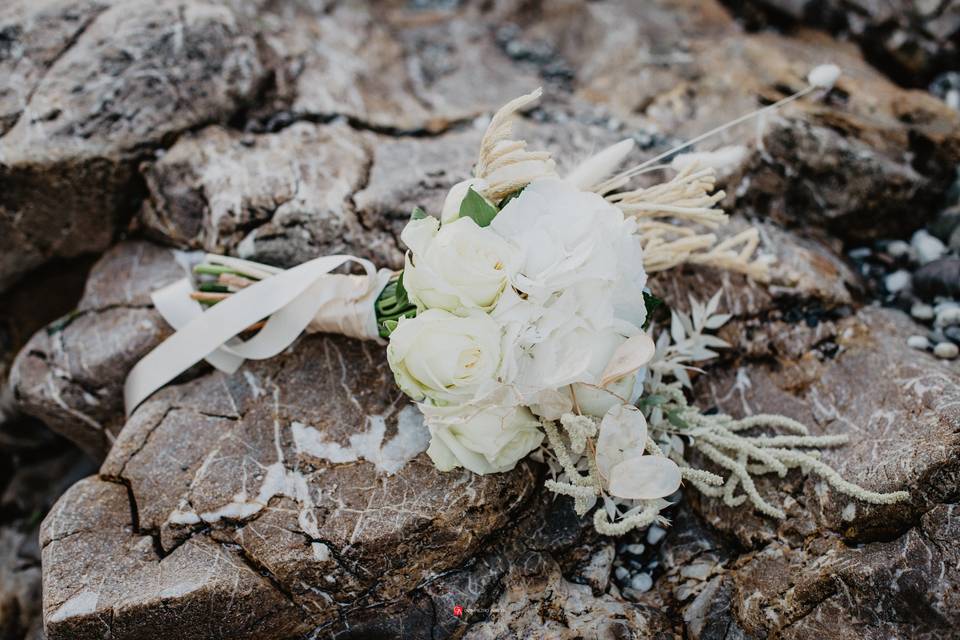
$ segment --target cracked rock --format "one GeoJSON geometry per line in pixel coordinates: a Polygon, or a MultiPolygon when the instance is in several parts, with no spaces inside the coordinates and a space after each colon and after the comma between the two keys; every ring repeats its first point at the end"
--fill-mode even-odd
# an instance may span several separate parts
{"type": "Polygon", "coordinates": [[[136,174],[136,160],[152,149],[167,144],[184,130],[213,121],[225,121],[255,94],[265,74],[252,37],[246,34],[238,18],[227,6],[198,0],[139,0],[111,5],[104,3],[31,3],[15,0],[2,16],[1,64],[14,66],[14,77],[22,73],[23,83],[2,97],[8,130],[0,140],[0,288],[4,288],[31,269],[52,258],[104,251],[142,196],[142,186],[136,174]]]}
{"type": "Polygon", "coordinates": [[[536,73],[517,66],[497,47],[488,15],[471,5],[443,10],[421,9],[395,4],[378,8],[357,3],[338,4],[321,14],[303,3],[284,3],[262,18],[267,25],[267,41],[281,61],[279,76],[279,92],[295,116],[316,118],[342,115],[361,126],[387,132],[439,132],[454,124],[497,109],[504,103],[539,86],[541,82],[536,73]]]}
{"type": "Polygon", "coordinates": [[[395,388],[379,346],[339,338],[314,336],[300,340],[296,349],[270,360],[248,364],[236,375],[207,374],[188,384],[164,389],[134,412],[100,471],[100,479],[87,479],[62,500],[45,522],[46,618],[50,639],[96,637],[98,621],[112,609],[112,637],[176,636],[193,619],[186,613],[211,598],[220,604],[221,632],[242,637],[275,637],[333,625],[360,617],[366,608],[402,601],[423,581],[469,560],[492,533],[505,526],[533,491],[536,479],[526,462],[510,473],[478,477],[466,471],[438,473],[424,453],[429,438],[418,414],[395,388]],[[252,620],[268,607],[251,605],[259,596],[276,599],[279,616],[252,620]],[[240,598],[231,598],[236,578],[248,583],[240,598]],[[167,580],[160,587],[150,586],[158,574],[167,580]],[[247,566],[255,568],[256,580],[246,576],[247,566]],[[90,529],[90,522],[112,523],[90,529]],[[188,577],[166,568],[170,563],[188,577]]]}
{"type": "Polygon", "coordinates": [[[160,559],[149,536],[140,534],[125,486],[90,477],[76,484],[64,495],[45,520],[41,532],[44,575],[43,606],[46,638],[133,638],[156,637],[181,638],[215,637],[236,630],[230,637],[253,638],[282,637],[291,630],[296,607],[263,576],[246,562],[240,551],[201,536],[189,541],[160,559]]]}
{"type": "Polygon", "coordinates": [[[857,50],[817,32],[803,32],[790,37],[772,33],[746,34],[717,2],[589,3],[570,3],[546,6],[518,18],[525,37],[560,43],[559,52],[575,69],[574,96],[608,107],[618,118],[683,141],[804,87],[808,70],[828,59],[844,69],[836,89],[822,99],[801,99],[752,128],[748,125],[697,148],[704,151],[728,144],[757,144],[733,178],[728,207],[803,229],[806,234],[829,233],[847,241],[894,237],[923,224],[922,216],[904,215],[904,211],[932,212],[953,178],[953,168],[960,160],[960,115],[929,94],[900,89],[864,62],[857,50]]]}
{"type": "Polygon", "coordinates": [[[938,0],[887,0],[880,2],[873,0],[753,0],[746,2],[730,3],[735,10],[744,14],[751,28],[764,26],[769,23],[789,26],[810,25],[826,29],[840,36],[856,41],[869,61],[906,86],[924,86],[939,72],[958,68],[960,64],[960,49],[956,43],[960,34],[960,7],[954,2],[942,2],[938,0]]]}
{"type": "Polygon", "coordinates": [[[184,137],[155,163],[144,166],[149,194],[141,216],[150,235],[179,246],[235,255],[288,268],[322,255],[348,253],[368,258],[383,267],[402,267],[402,257],[391,235],[375,228],[365,229],[354,209],[352,195],[365,186],[370,168],[370,140],[343,123],[317,125],[303,121],[274,134],[243,134],[214,126],[184,137]]]}
{"type": "Polygon", "coordinates": [[[788,517],[782,523],[710,500],[695,500],[707,522],[736,536],[746,548],[780,538],[797,543],[817,531],[834,531],[853,542],[894,539],[912,526],[922,514],[938,504],[954,502],[960,494],[958,466],[960,413],[960,376],[954,368],[907,346],[905,337],[915,332],[915,325],[901,312],[868,308],[836,323],[835,350],[831,356],[812,348],[798,357],[782,356],[771,362],[756,361],[712,371],[700,383],[700,406],[715,406],[734,416],[779,412],[808,425],[813,434],[848,434],[849,444],[824,451],[822,459],[848,480],[875,491],[908,490],[912,496],[908,502],[885,506],[865,504],[834,490],[813,474],[805,479],[793,472],[785,480],[769,476],[759,479],[760,492],[783,504],[788,517]]]}
{"type": "Polygon", "coordinates": [[[127,242],[114,246],[92,269],[82,298],[74,311],[37,332],[20,352],[11,369],[10,379],[18,410],[43,421],[51,428],[74,442],[96,459],[102,458],[122,425],[122,386],[129,368],[171,333],[171,329],[153,308],[149,296],[153,290],[184,277],[187,273],[173,251],[142,242],[127,242]]]}

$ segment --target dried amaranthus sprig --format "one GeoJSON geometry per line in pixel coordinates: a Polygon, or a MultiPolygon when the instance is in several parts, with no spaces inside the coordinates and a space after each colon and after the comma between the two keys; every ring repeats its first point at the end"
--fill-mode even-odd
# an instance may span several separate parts
{"type": "MultiPolygon", "coordinates": [[[[846,444],[847,435],[811,435],[804,425],[786,416],[761,414],[738,419],[722,414],[706,414],[689,403],[682,388],[691,386],[687,371],[697,368],[693,365],[716,356],[714,349],[726,346],[723,341],[705,332],[719,328],[730,316],[717,313],[719,293],[704,305],[692,300],[692,313],[672,312],[671,328],[660,334],[654,359],[649,363],[644,381],[644,392],[637,404],[644,414],[649,431],[645,451],[652,456],[666,456],[679,466],[683,480],[706,496],[720,499],[731,508],[749,504],[765,515],[779,519],[785,518],[784,510],[765,499],[756,488],[755,477],[773,473],[783,478],[791,468],[819,476],[837,491],[870,504],[892,504],[909,500],[908,491],[884,493],[868,490],[842,478],[838,472],[818,458],[820,449],[846,444]],[[695,450],[727,476],[691,466],[685,455],[695,450]],[[757,430],[776,430],[780,434],[758,434],[757,430]]],[[[597,469],[597,419],[567,414],[560,419],[561,431],[555,422],[544,421],[547,442],[539,457],[547,463],[553,476],[545,485],[553,493],[574,497],[574,511],[583,516],[601,500],[592,520],[598,533],[619,536],[628,531],[667,521],[660,511],[671,504],[665,500],[627,500],[609,494],[597,469]]]]}

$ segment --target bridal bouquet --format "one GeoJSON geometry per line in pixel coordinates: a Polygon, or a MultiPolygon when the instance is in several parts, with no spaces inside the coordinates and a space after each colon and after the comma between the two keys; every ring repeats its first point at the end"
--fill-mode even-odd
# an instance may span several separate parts
{"type": "MultiPolygon", "coordinates": [[[[719,294],[703,305],[693,299],[690,315],[672,311],[669,330],[654,338],[650,312],[661,302],[647,286],[647,274],[685,263],[706,264],[766,280],[770,256],[755,256],[759,233],[753,228],[720,242],[711,231],[727,221],[716,205],[725,195],[714,191],[714,165],[742,152],[738,149],[680,155],[667,164],[656,164],[717,130],[633,168],[615,173],[634,146],[629,139],[606,149],[562,177],[548,152],[532,151],[512,134],[515,115],[539,99],[539,91],[512,101],[495,114],[483,139],[473,176],[450,189],[438,218],[417,208],[400,236],[408,249],[403,270],[396,274],[350,256],[325,256],[288,270],[212,255],[196,267],[199,283],[183,281],[154,293],[156,308],[178,331],[132,369],[125,388],[128,411],[201,358],[223,371],[234,372],[246,358],[267,358],[286,348],[304,331],[320,331],[385,342],[389,365],[400,389],[419,405],[432,436],[427,453],[440,472],[462,467],[478,474],[506,472],[528,455],[549,466],[548,490],[571,497],[580,516],[601,502],[592,519],[599,533],[618,534],[662,520],[660,513],[683,482],[730,505],[749,504],[773,518],[785,514],[758,493],[752,477],[797,468],[820,475],[839,491],[874,504],[906,500],[906,492],[880,494],[847,482],[818,458],[816,449],[842,444],[842,436],[810,436],[804,426],[782,416],[758,415],[740,419],[703,413],[687,403],[688,371],[727,345],[711,333],[729,318],[718,312],[719,294]],[[671,180],[641,189],[628,186],[637,174],[674,170],[671,180]],[[361,264],[367,275],[331,274],[349,261],[361,264]],[[691,467],[691,456],[716,471],[691,467]]],[[[833,85],[838,70],[827,65],[812,71],[807,88],[767,109],[833,85]]]]}

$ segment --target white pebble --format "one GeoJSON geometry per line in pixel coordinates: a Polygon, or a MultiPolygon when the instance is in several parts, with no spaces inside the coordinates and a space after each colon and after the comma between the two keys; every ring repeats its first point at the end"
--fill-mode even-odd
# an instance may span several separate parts
{"type": "Polygon", "coordinates": [[[921,302],[916,302],[911,308],[910,315],[919,320],[930,320],[934,318],[935,313],[932,306],[921,302]]]}
{"type": "Polygon", "coordinates": [[[651,545],[655,545],[666,535],[666,531],[662,528],[656,525],[649,526],[647,533],[647,543],[651,545]]]}
{"type": "Polygon", "coordinates": [[[960,347],[952,342],[941,342],[934,347],[934,355],[943,359],[955,359],[960,353],[960,347]]]}
{"type": "Polygon", "coordinates": [[[636,556],[642,555],[645,549],[645,545],[641,544],[631,544],[626,547],[627,552],[633,555],[638,555],[636,556]]]}
{"type": "Polygon", "coordinates": [[[841,70],[837,65],[831,64],[824,64],[816,67],[811,70],[807,77],[808,82],[814,86],[826,89],[831,89],[841,74],[841,70]]]}
{"type": "Polygon", "coordinates": [[[653,583],[652,577],[648,574],[644,573],[639,573],[632,578],[630,584],[631,588],[641,592],[649,591],[653,583]]]}
{"type": "Polygon", "coordinates": [[[942,328],[943,327],[951,326],[960,324],[960,307],[948,307],[940,310],[936,315],[935,326],[942,328]]]}
{"type": "Polygon", "coordinates": [[[911,273],[905,270],[899,270],[886,276],[884,282],[887,291],[891,293],[896,293],[908,286],[911,281],[911,273]]]}
{"type": "Polygon", "coordinates": [[[629,576],[629,572],[626,568],[621,566],[616,569],[615,573],[616,577],[620,580],[625,580],[629,576]]]}
{"type": "Polygon", "coordinates": [[[908,346],[912,348],[922,350],[926,350],[930,347],[930,343],[928,339],[924,336],[920,335],[913,335],[907,338],[907,342],[908,346]]]}
{"type": "Polygon", "coordinates": [[[920,264],[925,264],[940,258],[945,253],[946,249],[945,244],[922,228],[914,233],[911,239],[911,244],[916,254],[917,259],[920,264]]]}
{"type": "Polygon", "coordinates": [[[895,258],[904,257],[910,253],[910,245],[906,242],[902,240],[895,240],[886,245],[886,251],[888,255],[895,258]]]}

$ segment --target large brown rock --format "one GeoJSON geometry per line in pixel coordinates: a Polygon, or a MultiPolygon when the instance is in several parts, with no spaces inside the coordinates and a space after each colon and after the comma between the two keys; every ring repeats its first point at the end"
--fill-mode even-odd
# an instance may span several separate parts
{"type": "Polygon", "coordinates": [[[21,350],[11,369],[10,382],[17,409],[42,420],[51,428],[74,442],[96,459],[103,458],[123,422],[122,386],[130,367],[172,331],[153,306],[149,296],[153,290],[187,275],[185,268],[173,251],[142,242],[128,242],[114,246],[92,269],[82,298],[74,311],[37,332],[21,350]]]}
{"type": "Polygon", "coordinates": [[[96,637],[106,616],[114,637],[203,637],[205,625],[215,623],[232,637],[276,637],[369,618],[361,613],[370,606],[390,610],[414,606],[409,594],[427,579],[467,562],[530,496],[536,478],[526,462],[511,473],[477,477],[464,470],[440,474],[425,456],[428,435],[416,412],[395,387],[379,346],[317,335],[300,341],[295,350],[272,360],[252,364],[230,377],[212,373],[186,385],[164,389],[138,409],[128,423],[96,478],[85,480],[64,497],[44,523],[45,615],[50,639],[96,637]],[[216,599],[216,620],[202,621],[188,613],[216,599]]]}
{"type": "Polygon", "coordinates": [[[17,1],[6,11],[4,31],[18,38],[10,48],[9,63],[25,76],[22,86],[27,95],[12,98],[22,109],[15,123],[0,139],[0,288],[4,288],[24,273],[50,259],[103,251],[114,238],[116,230],[142,197],[142,185],[136,173],[137,160],[192,127],[209,122],[226,120],[255,95],[265,74],[253,39],[227,5],[190,0],[126,1],[113,6],[87,3],[68,9],[65,3],[29,3],[17,1]],[[54,51],[40,51],[50,33],[49,45],[54,51]]]}

